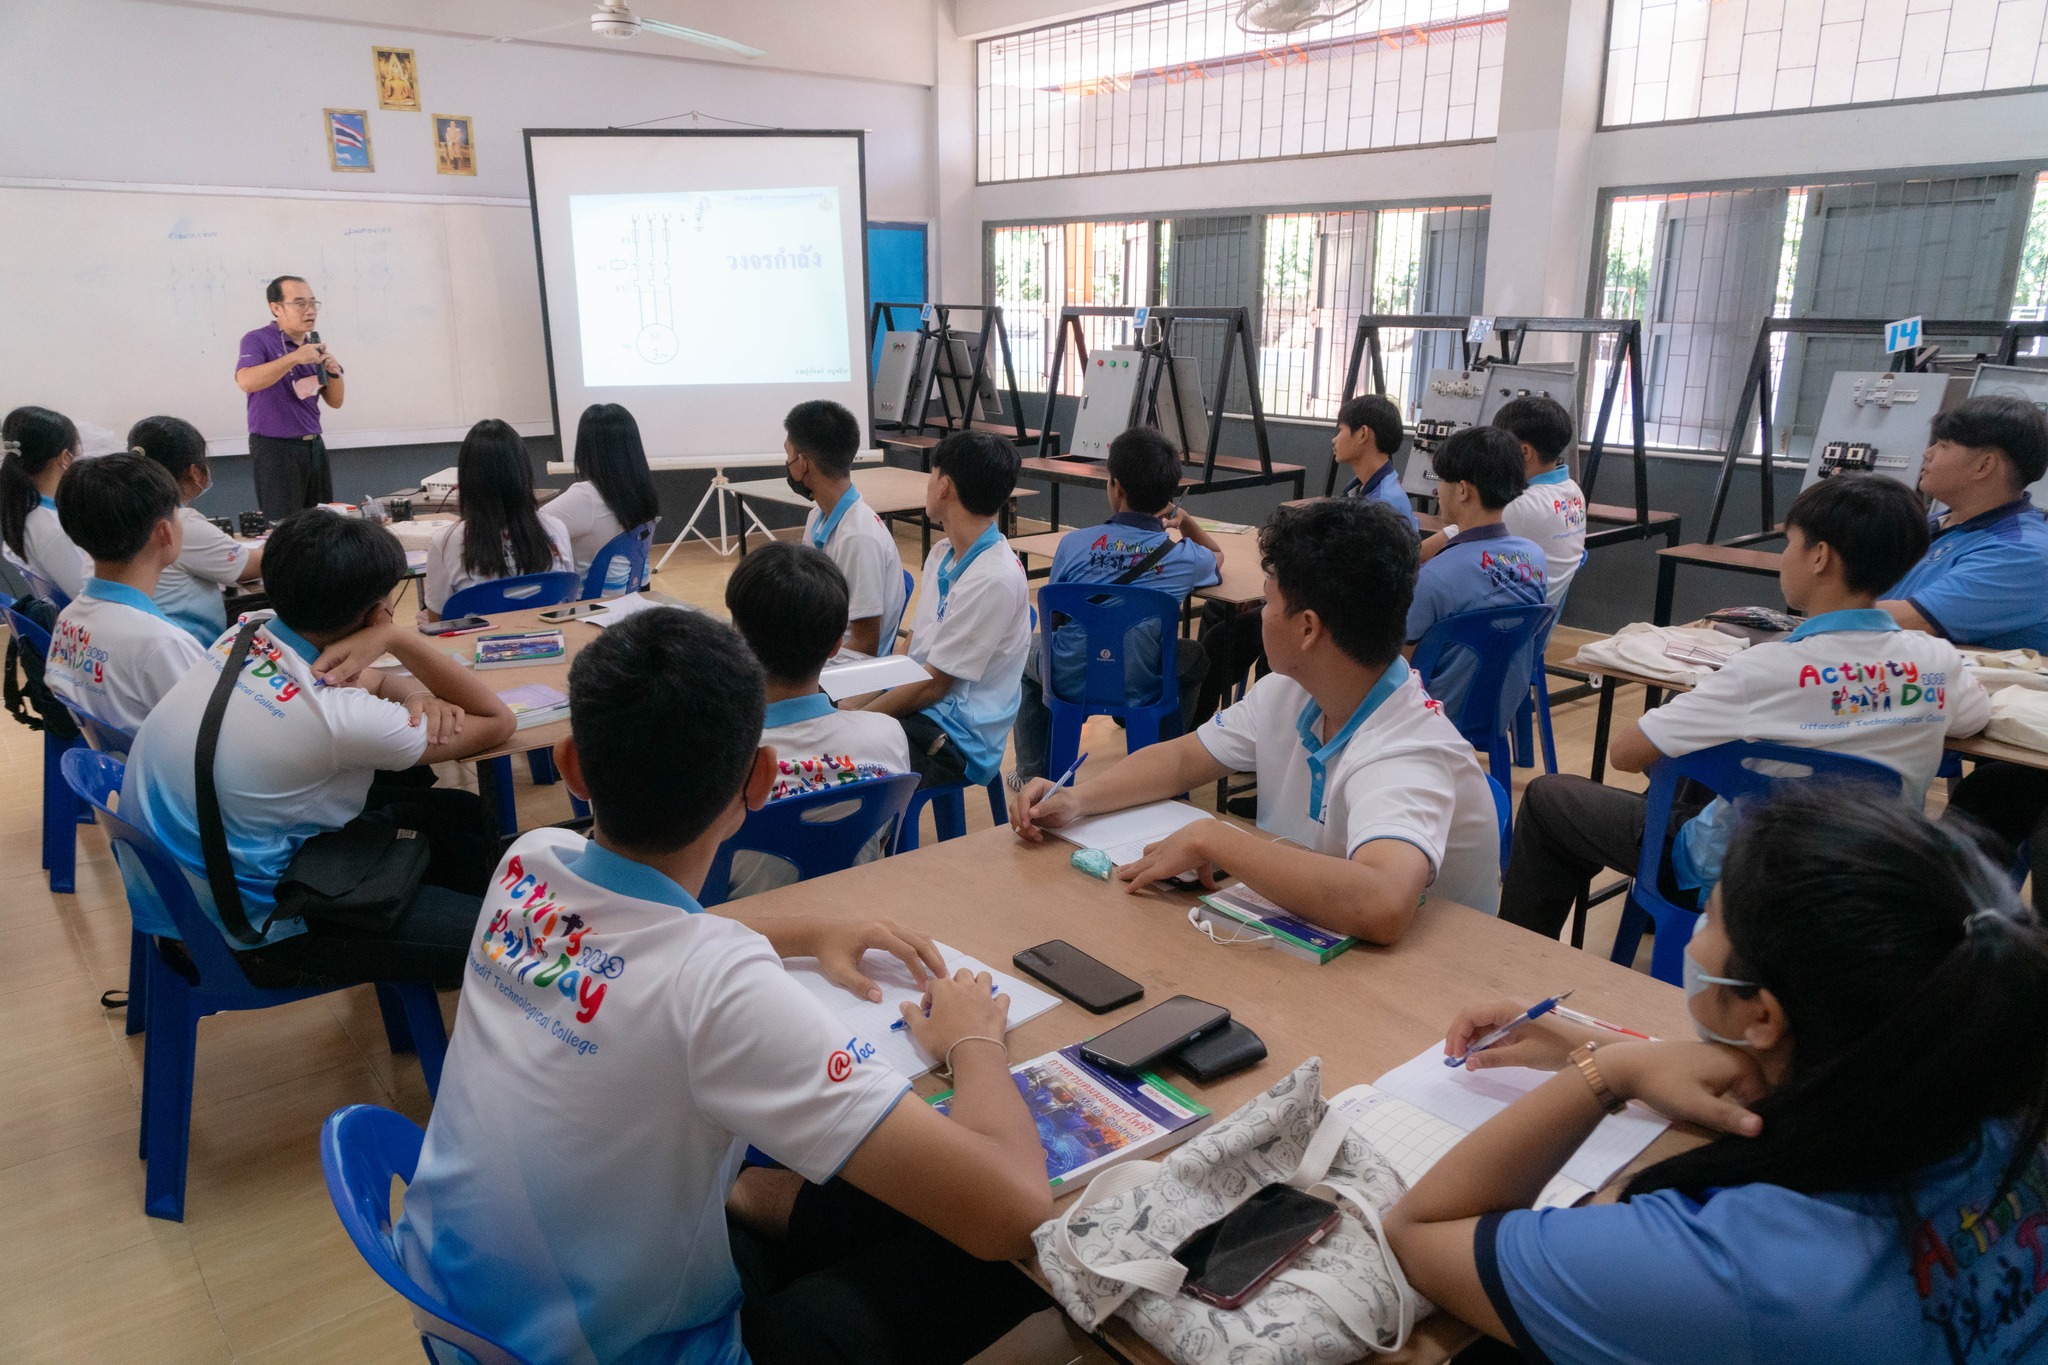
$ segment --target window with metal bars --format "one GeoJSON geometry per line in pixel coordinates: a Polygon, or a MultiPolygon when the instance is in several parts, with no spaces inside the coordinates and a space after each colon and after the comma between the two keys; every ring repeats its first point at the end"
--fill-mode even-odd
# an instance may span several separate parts
{"type": "MultiPolygon", "coordinates": [[[[1610,196],[1605,206],[1596,307],[1604,317],[1634,317],[1644,324],[1646,438],[1653,447],[1723,450],[1760,326],[1766,317],[1950,318],[1995,320],[2036,316],[2048,301],[2048,215],[2041,204],[2048,177],[2031,172],[1909,178],[1610,196]]],[[[1885,369],[1880,336],[1778,336],[1772,342],[1773,449],[1803,457],[1835,371],[1885,369]]],[[[1596,346],[1592,384],[1599,386],[1612,359],[1610,338],[1596,346]]],[[[1971,338],[1943,339],[1950,347],[1972,345],[1971,338]]],[[[1625,387],[1618,421],[1629,419],[1625,387]]]]}
{"type": "Polygon", "coordinates": [[[1388,0],[1359,4],[1320,24],[1275,35],[1240,26],[1245,0],[1166,0],[978,42],[978,180],[983,183],[1491,139],[1496,134],[1507,0],[1388,0]]]}
{"type": "Polygon", "coordinates": [[[1757,0],[1611,0],[1603,124],[1611,126],[1931,98],[2048,85],[2048,11],[2036,0],[1757,0]]]}
{"type": "MultiPolygon", "coordinates": [[[[1068,305],[1139,305],[1154,301],[1156,284],[1151,248],[1155,224],[1144,219],[1000,226],[988,228],[985,284],[986,298],[1001,308],[1020,385],[1045,385],[1062,308],[1068,305]]],[[[1090,348],[1131,343],[1129,323],[1121,319],[1083,318],[1083,335],[1090,348]]],[[[1070,363],[1062,373],[1061,392],[1078,393],[1078,368],[1070,363]]]]}

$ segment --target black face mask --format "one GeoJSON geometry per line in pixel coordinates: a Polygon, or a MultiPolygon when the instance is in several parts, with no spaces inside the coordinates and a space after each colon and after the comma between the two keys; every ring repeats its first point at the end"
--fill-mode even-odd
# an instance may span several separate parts
{"type": "Polygon", "coordinates": [[[798,495],[808,500],[816,501],[814,496],[805,484],[789,472],[789,466],[785,466],[785,478],[791,489],[798,495]]]}

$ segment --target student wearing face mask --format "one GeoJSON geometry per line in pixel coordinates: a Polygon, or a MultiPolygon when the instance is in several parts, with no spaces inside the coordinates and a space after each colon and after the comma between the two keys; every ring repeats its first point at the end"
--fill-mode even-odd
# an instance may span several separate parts
{"type": "Polygon", "coordinates": [[[825,553],[841,570],[849,589],[849,622],[845,637],[846,646],[865,655],[891,654],[908,599],[901,557],[889,528],[875,511],[863,503],[850,475],[860,447],[860,426],[850,410],[826,399],[798,403],[785,417],[786,479],[794,491],[816,503],[804,526],[803,541],[825,553]]]}
{"type": "Polygon", "coordinates": [[[149,458],[169,472],[178,489],[182,548],[175,562],[164,570],[151,596],[165,616],[209,647],[226,628],[224,587],[260,576],[262,547],[243,544],[190,505],[213,486],[204,437],[190,422],[171,416],[151,416],[134,423],[127,438],[132,452],[149,458]]]}
{"type": "MultiPolygon", "coordinates": [[[[1386,1235],[1416,1291],[1536,1362],[1693,1362],[2036,1361],[2048,1354],[2048,1294],[2037,1289],[2048,1238],[2048,933],[1970,841],[1899,803],[1810,782],[1743,813],[1717,890],[1685,954],[1687,1003],[1700,1041],[1639,1042],[1542,1018],[1467,1060],[1468,1067],[1535,1066],[1558,1074],[1458,1144],[1385,1216],[1386,1235]],[[1631,1099],[1725,1135],[1636,1174],[1616,1204],[1532,1212],[1536,1195],[1603,1117],[1631,1099]]],[[[1445,1041],[1452,1057],[1524,1007],[1509,1000],[1463,1012],[1445,1041]]]]}

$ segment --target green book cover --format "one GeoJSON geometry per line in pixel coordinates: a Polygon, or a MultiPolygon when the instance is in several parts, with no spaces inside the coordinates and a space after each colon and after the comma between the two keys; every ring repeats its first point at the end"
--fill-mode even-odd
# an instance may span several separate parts
{"type": "Polygon", "coordinates": [[[1231,922],[1273,936],[1275,947],[1316,962],[1325,963],[1356,945],[1357,939],[1320,928],[1287,913],[1280,907],[1241,883],[1200,898],[1207,912],[1231,922]]]}

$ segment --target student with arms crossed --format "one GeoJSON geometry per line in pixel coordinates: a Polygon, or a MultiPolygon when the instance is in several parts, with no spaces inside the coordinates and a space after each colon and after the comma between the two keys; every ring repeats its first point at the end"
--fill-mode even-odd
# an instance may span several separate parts
{"type": "MultiPolygon", "coordinates": [[[[1877,594],[1925,551],[1923,504],[1913,491],[1881,475],[1841,474],[1803,490],[1788,510],[1780,586],[1788,606],[1809,618],[1786,638],[1745,648],[1693,689],[1616,731],[1609,759],[1622,772],[1643,772],[1658,760],[1737,740],[1772,742],[1852,755],[1898,770],[1909,805],[1922,804],[1949,737],[1976,734],[1989,720],[1989,700],[1951,644],[1917,630],[1904,630],[1876,604],[1877,594]]],[[[1600,866],[1633,874],[1640,859],[1646,819],[1645,796],[1562,774],[1537,777],[1524,792],[1502,895],[1502,918],[1555,938],[1587,881],[1600,866]]],[[[1682,803],[1677,815],[1692,815],[1674,837],[1660,889],[1677,904],[1693,904],[1716,881],[1733,809],[1718,799],[1703,810],[1682,803]]]]}
{"type": "Polygon", "coordinates": [[[68,599],[78,597],[91,570],[91,559],[64,533],[56,510],[55,491],[63,475],[80,456],[80,440],[76,427],[67,417],[48,409],[30,406],[13,409],[0,424],[0,545],[11,560],[40,574],[68,599]]]}
{"type": "Polygon", "coordinates": [[[826,399],[800,403],[785,416],[786,479],[796,492],[817,504],[807,517],[802,540],[827,554],[839,568],[848,585],[850,622],[845,637],[846,646],[860,653],[877,656],[892,653],[907,600],[902,561],[889,526],[861,498],[850,477],[860,446],[860,426],[851,411],[826,399]]]}
{"type": "Polygon", "coordinates": [[[573,568],[571,535],[561,521],[536,507],[531,462],[523,440],[507,422],[484,418],[469,430],[457,455],[459,520],[436,531],[430,543],[425,574],[425,620],[439,621],[448,599],[463,588],[494,580],[573,568]]]}
{"type": "Polygon", "coordinates": [[[213,484],[204,437],[191,423],[175,417],[154,416],[134,423],[127,437],[132,452],[149,458],[164,468],[177,485],[182,547],[175,562],[163,570],[152,596],[165,615],[194,636],[202,646],[211,645],[227,625],[223,589],[230,584],[249,581],[260,576],[261,546],[248,546],[230,536],[190,505],[213,484]]]}
{"type": "MultiPolygon", "coordinates": [[[[1109,444],[1107,498],[1112,516],[1104,523],[1067,532],[1056,549],[1048,583],[1129,583],[1133,586],[1164,592],[1180,605],[1194,589],[1217,584],[1224,553],[1196,521],[1174,503],[1182,465],[1180,454],[1156,427],[1133,427],[1109,444]]],[[[1024,780],[1044,775],[1050,725],[1035,647],[1027,659],[1015,728],[1016,774],[1024,780]]],[[[1154,631],[1124,641],[1128,698],[1140,702],[1156,696],[1159,685],[1159,643],[1154,631]]],[[[1077,695],[1083,688],[1085,632],[1071,622],[1055,633],[1054,680],[1067,695],[1077,695]]],[[[1182,640],[1177,657],[1183,717],[1191,716],[1208,661],[1197,643],[1182,640]]]]}
{"type": "MultiPolygon", "coordinates": [[[[405,769],[473,756],[505,744],[515,729],[514,717],[481,677],[450,658],[439,643],[391,620],[388,600],[405,572],[404,551],[383,527],[316,508],[288,517],[274,528],[266,545],[265,582],[276,613],[255,616],[263,622],[226,710],[215,760],[215,785],[245,914],[265,943],[247,950],[229,939],[252,983],[281,987],[419,979],[454,988],[498,845],[477,794],[394,782],[405,769]],[[432,853],[422,886],[391,928],[378,932],[307,918],[276,919],[275,883],[308,837],[343,827],[359,815],[425,834],[432,853]],[[406,672],[384,673],[369,666],[388,651],[406,672]]],[[[194,755],[204,714],[236,637],[227,632],[155,707],[136,738],[122,786],[123,809],[194,876],[206,878],[197,813],[194,755]]],[[[219,924],[210,896],[201,903],[219,924]]]]}
{"type": "MultiPolygon", "coordinates": [[[[1407,655],[1441,619],[1489,608],[1541,605],[1545,602],[1545,557],[1539,545],[1509,532],[1502,515],[1525,487],[1521,447],[1510,434],[1496,427],[1473,427],[1455,433],[1434,451],[1439,503],[1445,517],[1460,527],[1456,536],[1433,556],[1424,555],[1407,621],[1407,655]]],[[[1470,649],[1455,645],[1443,655],[1434,676],[1425,680],[1428,691],[1454,716],[1460,715],[1479,661],[1470,649]]],[[[1509,694],[1526,693],[1534,664],[1533,644],[1508,670],[1504,686],[1509,694]]]]}
{"type": "MultiPolygon", "coordinates": [[[[658,520],[659,504],[638,427],[630,411],[619,404],[592,404],[580,417],[573,456],[578,480],[549,503],[546,510],[569,534],[573,570],[586,577],[602,548],[625,531],[658,520]]],[[[615,561],[603,587],[607,594],[638,590],[643,585],[627,582],[624,562],[615,561]]]]}
{"type": "Polygon", "coordinates": [[[133,453],[112,455],[72,464],[57,489],[58,514],[66,534],[92,557],[95,573],[57,617],[44,676],[47,687],[71,708],[133,736],[156,703],[203,657],[204,648],[164,614],[151,595],[161,572],[178,558],[181,536],[177,488],[158,464],[133,453]]]}
{"type": "Polygon", "coordinates": [[[1038,778],[1010,799],[1011,825],[1027,840],[1079,818],[1162,800],[1237,772],[1258,773],[1258,827],[1278,840],[1259,837],[1221,820],[1200,820],[1149,849],[1142,861],[1117,869],[1127,892],[1193,870],[1210,886],[1219,866],[1293,914],[1335,932],[1389,945],[1405,934],[1427,892],[1491,913],[1498,897],[1498,828],[1490,791],[1472,749],[1444,717],[1399,653],[1414,577],[1414,544],[1391,509],[1368,500],[1330,499],[1278,510],[1259,536],[1267,587],[1262,619],[1264,649],[1274,671],[1195,733],[1139,750],[1092,779],[1058,791],[1038,778]]]}
{"type": "MultiPolygon", "coordinates": [[[[2040,1231],[2048,1216],[2048,933],[1969,843],[1901,804],[1818,783],[1789,787],[1741,821],[1718,890],[1686,951],[1687,1004],[1701,1041],[1640,1042],[1543,1018],[1466,1063],[1550,1069],[1558,1074],[1458,1143],[1384,1217],[1388,1241],[1417,1292],[1540,1365],[1747,1365],[1751,1362],[2038,1361],[2048,1352],[2048,1294],[2039,1293],[2040,1231]],[[1634,1175],[1620,1203],[1535,1211],[1529,1205],[1606,1113],[1631,1100],[1727,1134],[1634,1175]]],[[[1445,1042],[1452,1057],[1523,1007],[1507,1001],[1461,1013],[1445,1042]]]]}
{"type": "Polygon", "coordinates": [[[866,708],[898,718],[906,735],[913,765],[927,787],[962,781],[981,786],[996,776],[1018,705],[1020,677],[1033,640],[1029,626],[1029,593],[1022,567],[994,520],[1013,490],[1020,460],[1012,444],[990,433],[971,430],[950,435],[933,450],[927,489],[927,514],[946,531],[926,560],[908,653],[932,675],[926,683],[898,687],[866,699],[866,708]]]}
{"type": "Polygon", "coordinates": [[[1340,496],[1377,500],[1389,506],[1404,520],[1413,535],[1419,532],[1417,518],[1392,460],[1401,446],[1404,431],[1399,409],[1382,395],[1360,395],[1345,403],[1338,416],[1337,429],[1332,438],[1333,460],[1348,469],[1355,478],[1340,496]]]}
{"type": "MultiPolygon", "coordinates": [[[[907,1226],[870,1207],[861,1218],[897,1229],[871,1272],[822,1270],[775,1294],[743,1292],[727,1233],[727,1198],[750,1142],[790,1169],[751,1172],[734,1214],[752,1227],[849,1234],[848,1222],[813,1219],[811,1200],[860,1203],[845,1189],[817,1190],[833,1176],[980,1258],[1023,1256],[1052,1205],[1036,1128],[1010,1077],[1004,1036],[1008,997],[992,997],[988,976],[929,976],[930,1016],[906,1004],[905,1025],[928,1051],[951,1062],[956,1090],[949,1119],[923,1102],[783,969],[780,957],[815,956],[836,983],[879,1000],[859,965],[867,949],[895,953],[922,981],[943,962],[932,942],[891,925],[773,917],[758,931],[701,909],[693,897],[718,849],[773,786],[774,755],[758,745],[765,704],[762,673],[734,632],[699,613],[660,609],[630,617],[584,648],[570,670],[571,734],[554,752],[565,782],[594,809],[592,838],[549,827],[525,833],[504,858],[473,936],[456,1030],[397,1238],[400,1257],[447,1305],[531,1361],[870,1360],[921,1312],[968,1337],[998,1335],[1012,1323],[982,1317],[1016,1272],[925,1244],[909,1251],[907,1226]],[[915,1305],[875,1306],[862,1294],[893,1281],[915,1305]]],[[[949,1359],[966,1359],[987,1341],[957,1339],[949,1359]]]]}

